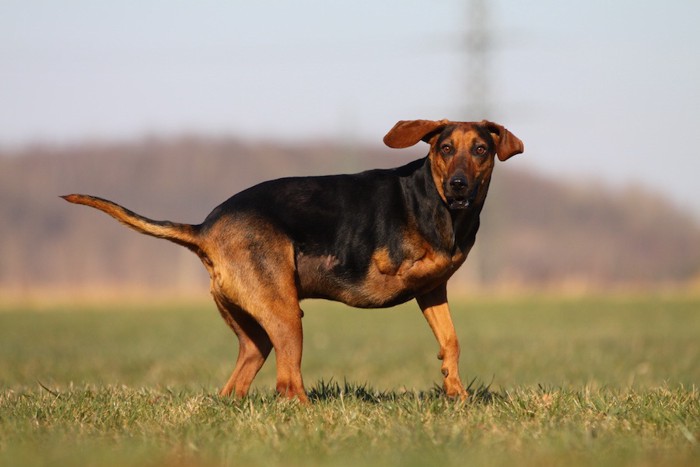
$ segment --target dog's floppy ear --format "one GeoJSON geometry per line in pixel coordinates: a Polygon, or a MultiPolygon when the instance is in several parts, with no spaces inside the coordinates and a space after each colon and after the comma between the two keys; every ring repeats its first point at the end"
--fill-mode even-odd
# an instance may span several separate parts
{"type": "Polygon", "coordinates": [[[383,140],[386,145],[392,148],[404,148],[412,146],[422,140],[428,142],[430,136],[450,123],[448,120],[432,121],[434,120],[408,120],[406,121],[399,121],[385,136],[383,140]]]}
{"type": "Polygon", "coordinates": [[[499,160],[504,161],[517,154],[524,153],[524,143],[501,125],[485,120],[482,123],[492,135],[496,144],[496,152],[499,160]]]}

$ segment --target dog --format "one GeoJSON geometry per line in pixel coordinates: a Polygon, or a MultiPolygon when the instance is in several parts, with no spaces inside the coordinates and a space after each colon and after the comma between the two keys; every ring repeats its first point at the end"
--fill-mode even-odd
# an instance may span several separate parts
{"type": "Polygon", "coordinates": [[[370,170],[356,174],[285,178],[264,182],[238,193],[214,209],[199,226],[147,219],[111,201],[92,196],[73,194],[62,197],[69,202],[98,208],[138,232],[172,241],[191,249],[201,260],[211,277],[211,293],[220,313],[239,339],[239,351],[235,368],[219,395],[244,397],[271,350],[275,349],[277,365],[276,390],[280,395],[308,403],[301,373],[303,331],[300,301],[306,298],[324,298],[363,308],[390,307],[415,298],[437,340],[445,395],[464,399],[468,395],[458,373],[460,349],[448,306],[446,282],[467,258],[476,236],[496,157],[502,162],[524,151],[524,143],[501,125],[489,121],[471,122],[414,120],[400,121],[384,136],[384,143],[391,148],[407,148],[422,141],[431,145],[427,156],[398,168],[370,170]]]}

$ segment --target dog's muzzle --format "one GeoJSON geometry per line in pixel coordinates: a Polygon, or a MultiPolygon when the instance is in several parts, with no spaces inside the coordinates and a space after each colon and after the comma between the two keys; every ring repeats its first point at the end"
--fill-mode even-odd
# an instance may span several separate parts
{"type": "Polygon", "coordinates": [[[449,209],[466,209],[473,203],[477,192],[478,184],[475,184],[475,188],[473,190],[469,190],[469,185],[465,176],[461,175],[456,175],[449,179],[445,195],[449,209]]]}

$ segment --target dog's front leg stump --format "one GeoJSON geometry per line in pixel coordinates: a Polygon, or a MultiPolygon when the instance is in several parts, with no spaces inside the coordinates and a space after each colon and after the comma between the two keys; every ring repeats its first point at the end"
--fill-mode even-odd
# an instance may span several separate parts
{"type": "Polygon", "coordinates": [[[440,346],[438,357],[442,362],[441,370],[444,377],[443,386],[446,394],[451,397],[459,397],[466,400],[467,394],[459,375],[459,361],[460,349],[447,301],[446,284],[442,284],[431,292],[417,297],[417,301],[440,346]]]}

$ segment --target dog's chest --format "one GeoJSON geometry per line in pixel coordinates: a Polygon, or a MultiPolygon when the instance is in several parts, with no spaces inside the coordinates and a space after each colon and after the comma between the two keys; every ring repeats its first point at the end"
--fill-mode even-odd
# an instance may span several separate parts
{"type": "Polygon", "coordinates": [[[409,300],[436,287],[447,280],[465,260],[466,254],[459,252],[453,255],[437,251],[424,242],[411,242],[405,245],[400,255],[390,252],[386,246],[375,250],[370,257],[364,274],[359,278],[349,278],[347,267],[334,255],[312,256],[298,255],[297,262],[298,285],[300,298],[325,298],[340,301],[352,306],[370,308],[390,306],[409,300]]]}
{"type": "Polygon", "coordinates": [[[387,251],[380,249],[374,254],[366,276],[362,285],[362,293],[373,300],[381,301],[386,299],[410,295],[408,298],[428,292],[448,280],[464,261],[467,256],[460,252],[454,255],[437,251],[426,244],[410,252],[399,263],[392,261],[387,251]]]}

